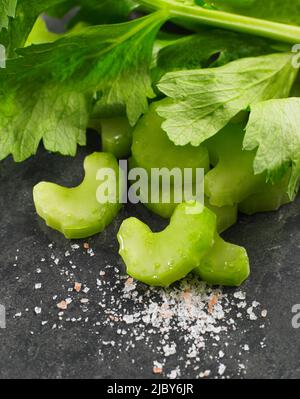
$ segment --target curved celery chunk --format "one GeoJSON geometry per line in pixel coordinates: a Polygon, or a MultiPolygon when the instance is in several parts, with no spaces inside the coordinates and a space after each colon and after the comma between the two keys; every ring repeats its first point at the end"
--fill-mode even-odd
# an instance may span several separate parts
{"type": "Polygon", "coordinates": [[[48,226],[63,233],[66,238],[73,239],[85,238],[100,232],[109,224],[117,214],[121,207],[118,201],[102,203],[98,202],[96,194],[101,181],[97,180],[97,172],[103,168],[109,168],[114,171],[117,178],[117,186],[118,184],[118,165],[116,160],[111,154],[101,153],[95,153],[85,158],[84,164],[85,177],[82,183],[78,187],[72,188],[66,188],[52,183],[42,182],[34,187],[33,194],[36,210],[39,216],[44,219],[48,226]]]}
{"type": "Polygon", "coordinates": [[[254,193],[259,192],[265,184],[266,178],[265,174],[258,175],[254,175],[253,166],[255,155],[255,151],[243,151],[242,146],[244,135],[243,126],[239,124],[229,124],[215,136],[208,140],[206,144],[209,151],[211,163],[215,166],[205,177],[205,193],[209,198],[211,204],[219,207],[230,206],[240,203],[254,193]]]}
{"type": "Polygon", "coordinates": [[[291,202],[291,200],[287,194],[290,177],[290,170],[283,179],[279,182],[273,185],[270,183],[265,183],[260,192],[252,195],[239,204],[239,211],[243,213],[248,215],[252,215],[256,213],[265,212],[276,211],[283,205],[287,204],[291,202]]]}
{"type": "MultiPolygon", "coordinates": [[[[159,196],[160,200],[159,202],[151,202],[151,184],[149,184],[148,189],[146,194],[141,190],[140,195],[141,199],[144,205],[152,212],[163,218],[170,219],[178,203],[175,203],[174,199],[175,195],[177,199],[176,191],[179,190],[182,192],[184,190],[173,185],[170,189],[170,202],[162,202],[162,191],[159,196]]],[[[225,231],[231,227],[237,222],[238,214],[238,205],[218,207],[211,205],[208,197],[204,197],[204,205],[209,209],[215,213],[217,217],[217,230],[220,234],[225,231]]],[[[132,157],[129,163],[131,168],[138,167],[136,162],[132,157]]],[[[186,202],[190,198],[184,198],[184,194],[182,193],[182,197],[186,202]]],[[[193,192],[195,191],[193,188],[193,192]]]]}
{"type": "Polygon", "coordinates": [[[156,112],[157,107],[166,102],[171,100],[165,99],[156,103],[152,103],[148,111],[140,120],[137,124],[133,132],[133,136],[132,155],[138,165],[144,168],[151,173],[151,168],[167,168],[171,170],[174,168],[179,168],[182,170],[185,168],[193,168],[191,169],[201,168],[205,169],[205,174],[209,169],[209,158],[207,149],[203,146],[194,147],[190,145],[182,146],[176,146],[168,137],[166,133],[161,127],[163,120],[156,112]]]}
{"type": "Polygon", "coordinates": [[[120,254],[126,264],[128,274],[136,279],[153,286],[168,286],[174,282],[184,277],[194,269],[200,265],[203,258],[213,244],[216,230],[216,219],[215,215],[201,204],[193,202],[194,203],[185,203],[178,205],[171,219],[168,227],[163,231],[159,233],[153,233],[148,226],[135,218],[130,218],[124,221],[118,233],[118,238],[120,245],[120,254]]]}
{"type": "MultiPolygon", "coordinates": [[[[237,205],[232,206],[218,207],[213,206],[209,203],[209,199],[206,197],[204,202],[205,206],[209,209],[216,215],[217,219],[217,230],[220,234],[225,231],[234,225],[237,221],[238,213],[238,209],[237,205]]],[[[167,203],[159,202],[161,203],[155,203],[147,202],[143,204],[149,209],[149,210],[158,215],[164,218],[170,218],[172,215],[177,205],[173,202],[167,203]]]]}
{"type": "Polygon", "coordinates": [[[209,252],[203,259],[200,266],[195,269],[195,273],[201,277],[201,279],[212,285],[235,286],[240,286],[248,277],[250,273],[249,260],[246,250],[244,248],[225,242],[221,237],[217,236],[214,245],[209,252]]]}

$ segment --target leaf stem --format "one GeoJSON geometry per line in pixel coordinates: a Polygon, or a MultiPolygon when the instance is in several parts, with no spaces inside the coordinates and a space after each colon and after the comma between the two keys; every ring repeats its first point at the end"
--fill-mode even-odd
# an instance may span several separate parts
{"type": "Polygon", "coordinates": [[[239,32],[246,33],[271,39],[278,41],[285,42],[293,44],[300,43],[300,27],[296,26],[279,23],[261,19],[244,16],[216,10],[203,8],[203,7],[195,5],[188,5],[175,0],[138,0],[140,4],[145,6],[150,9],[154,10],[161,9],[168,9],[172,19],[173,18],[179,18],[188,21],[198,22],[202,24],[228,29],[239,32]]]}

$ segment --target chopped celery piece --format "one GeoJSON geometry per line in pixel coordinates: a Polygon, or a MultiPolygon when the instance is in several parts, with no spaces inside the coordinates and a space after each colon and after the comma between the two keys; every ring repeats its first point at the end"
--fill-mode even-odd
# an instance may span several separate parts
{"type": "Polygon", "coordinates": [[[207,149],[203,146],[194,147],[190,145],[182,146],[176,146],[168,137],[166,133],[161,127],[163,120],[156,112],[157,107],[169,101],[169,99],[165,99],[151,104],[149,110],[140,120],[137,124],[133,132],[133,136],[132,155],[138,165],[146,169],[150,173],[152,168],[166,168],[170,170],[174,168],[179,168],[182,170],[185,168],[191,168],[194,170],[197,168],[203,168],[206,173],[209,169],[209,158],[207,149]]]}
{"type": "MultiPolygon", "coordinates": [[[[174,197],[178,189],[173,186],[171,187],[170,196],[170,201],[166,203],[162,201],[162,192],[160,192],[160,202],[151,202],[151,184],[149,184],[148,191],[147,193],[140,192],[141,199],[143,203],[149,210],[158,215],[162,217],[167,219],[171,217],[177,205],[174,200],[174,197]]],[[[211,205],[208,197],[204,197],[204,202],[205,206],[215,213],[217,217],[217,229],[220,234],[225,231],[231,227],[237,222],[238,214],[238,205],[218,207],[211,205]]],[[[129,163],[131,168],[137,167],[139,166],[133,158],[131,158],[129,163]]],[[[179,191],[184,191],[181,187],[179,191]]],[[[185,198],[186,201],[190,198],[185,198]]]]}
{"type": "MultiPolygon", "coordinates": [[[[237,205],[221,207],[221,208],[210,205],[208,198],[206,196],[205,201],[205,206],[212,211],[216,215],[217,219],[217,230],[220,234],[225,231],[234,225],[237,221],[238,212],[237,205]]],[[[167,203],[153,203],[149,202],[144,204],[149,210],[158,215],[164,218],[170,218],[172,215],[177,205],[173,202],[167,203]]]]}
{"type": "Polygon", "coordinates": [[[239,211],[245,214],[252,215],[256,213],[263,212],[277,211],[282,205],[292,202],[287,193],[290,176],[290,170],[283,179],[279,182],[275,184],[267,183],[262,187],[261,191],[257,193],[252,195],[239,204],[239,211]]]}
{"type": "Polygon", "coordinates": [[[48,226],[63,233],[66,238],[73,239],[85,238],[103,231],[117,214],[121,207],[118,201],[102,203],[98,202],[96,195],[97,189],[101,183],[97,178],[97,172],[103,168],[110,168],[115,172],[117,179],[119,171],[117,162],[113,155],[104,153],[95,153],[85,158],[84,164],[85,177],[82,183],[78,187],[72,188],[66,188],[52,183],[42,182],[35,186],[33,192],[34,202],[38,215],[43,218],[48,226]]]}
{"type": "Polygon", "coordinates": [[[207,141],[206,144],[209,151],[211,163],[215,166],[205,177],[205,193],[209,198],[212,205],[220,207],[227,206],[232,206],[241,202],[253,194],[260,191],[265,184],[266,178],[265,174],[258,175],[254,175],[253,166],[255,155],[255,151],[243,151],[242,146],[244,135],[243,125],[237,124],[229,124],[216,135],[207,141]]]}
{"type": "Polygon", "coordinates": [[[217,230],[220,234],[221,233],[227,230],[231,227],[236,224],[238,217],[238,209],[237,205],[230,206],[218,207],[211,205],[208,198],[206,196],[205,198],[205,204],[207,208],[214,212],[217,218],[217,230]]]}
{"type": "Polygon", "coordinates": [[[127,117],[115,117],[117,118],[103,119],[101,121],[101,126],[102,148],[103,151],[112,153],[116,158],[120,159],[124,159],[129,157],[131,152],[132,138],[132,128],[129,123],[127,117]]]}
{"type": "Polygon", "coordinates": [[[171,218],[169,226],[163,231],[158,233],[153,233],[148,226],[135,218],[130,218],[124,221],[118,233],[118,238],[120,245],[120,253],[127,267],[128,274],[138,280],[150,285],[157,286],[168,286],[184,277],[194,269],[200,265],[203,258],[213,245],[216,231],[216,217],[212,212],[199,203],[192,202],[179,204],[171,218]]]}
{"type": "Polygon", "coordinates": [[[244,248],[225,242],[221,237],[217,236],[214,245],[209,252],[203,259],[200,266],[195,269],[195,273],[201,277],[201,279],[212,285],[235,286],[240,286],[248,277],[250,273],[249,260],[246,250],[244,248]]]}

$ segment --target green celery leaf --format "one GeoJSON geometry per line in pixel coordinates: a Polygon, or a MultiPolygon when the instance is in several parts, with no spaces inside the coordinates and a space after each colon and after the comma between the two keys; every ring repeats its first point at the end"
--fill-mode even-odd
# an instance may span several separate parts
{"type": "Polygon", "coordinates": [[[1,32],[2,28],[8,28],[9,18],[10,17],[12,17],[12,19],[15,15],[15,11],[17,3],[17,0],[0,0],[0,30],[1,32]]]}
{"type": "Polygon", "coordinates": [[[300,25],[300,0],[210,0],[209,2],[215,5],[219,9],[226,11],[258,18],[270,20],[283,23],[300,25]]]}
{"type": "Polygon", "coordinates": [[[81,145],[85,143],[85,132],[95,91],[102,93],[101,101],[109,103],[113,101],[126,107],[129,120],[133,125],[148,106],[147,97],[153,96],[149,71],[152,55],[153,44],[157,31],[168,16],[165,12],[158,12],[130,22],[114,25],[105,25],[86,28],[77,34],[71,34],[53,43],[43,44],[19,50],[20,57],[7,62],[7,68],[0,70],[0,148],[0,160],[12,153],[15,161],[22,161],[35,153],[42,138],[46,148],[51,151],[58,151],[63,154],[75,155],[77,143],[81,145]]]}
{"type": "Polygon", "coordinates": [[[162,125],[171,140],[178,145],[185,145],[189,143],[196,146],[217,133],[235,116],[241,111],[247,110],[249,106],[264,100],[287,97],[299,71],[293,67],[291,54],[282,53],[250,58],[243,58],[232,62],[220,67],[214,68],[172,72],[165,75],[158,84],[158,89],[173,100],[172,104],[159,106],[158,111],[159,115],[167,120],[162,125]]]}
{"type": "Polygon", "coordinates": [[[272,42],[248,35],[217,29],[205,29],[200,33],[182,38],[174,41],[160,50],[156,58],[156,66],[153,73],[157,82],[165,73],[178,70],[203,68],[219,66],[223,65],[229,62],[240,58],[251,57],[273,53],[275,48],[272,48],[272,42]]]}
{"type": "Polygon", "coordinates": [[[15,14],[15,18],[10,20],[9,24],[7,29],[3,29],[0,33],[0,43],[6,47],[7,57],[14,57],[16,49],[24,46],[33,26],[37,19],[39,15],[45,11],[50,7],[56,4],[63,2],[63,0],[18,0],[15,14]]]}
{"type": "Polygon", "coordinates": [[[257,148],[257,152],[254,164],[255,173],[259,174],[268,171],[268,180],[274,183],[279,181],[284,175],[289,167],[292,166],[292,172],[289,184],[289,196],[293,200],[299,188],[300,176],[300,98],[290,98],[286,99],[270,100],[256,104],[251,107],[250,119],[246,128],[244,143],[245,150],[253,150],[257,148]]]}

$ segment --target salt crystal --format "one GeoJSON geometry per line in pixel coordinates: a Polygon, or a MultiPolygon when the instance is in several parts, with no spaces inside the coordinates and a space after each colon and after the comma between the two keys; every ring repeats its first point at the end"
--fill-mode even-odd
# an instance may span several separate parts
{"type": "Polygon", "coordinates": [[[268,312],[265,308],[263,311],[262,309],[261,315],[263,318],[267,317],[268,312]]]}
{"type": "Polygon", "coordinates": [[[224,373],[226,369],[226,366],[224,364],[220,364],[218,368],[218,372],[221,377],[224,373]]]}
{"type": "Polygon", "coordinates": [[[34,310],[37,315],[40,314],[41,314],[41,309],[42,311],[41,307],[35,307],[34,310]]]}

